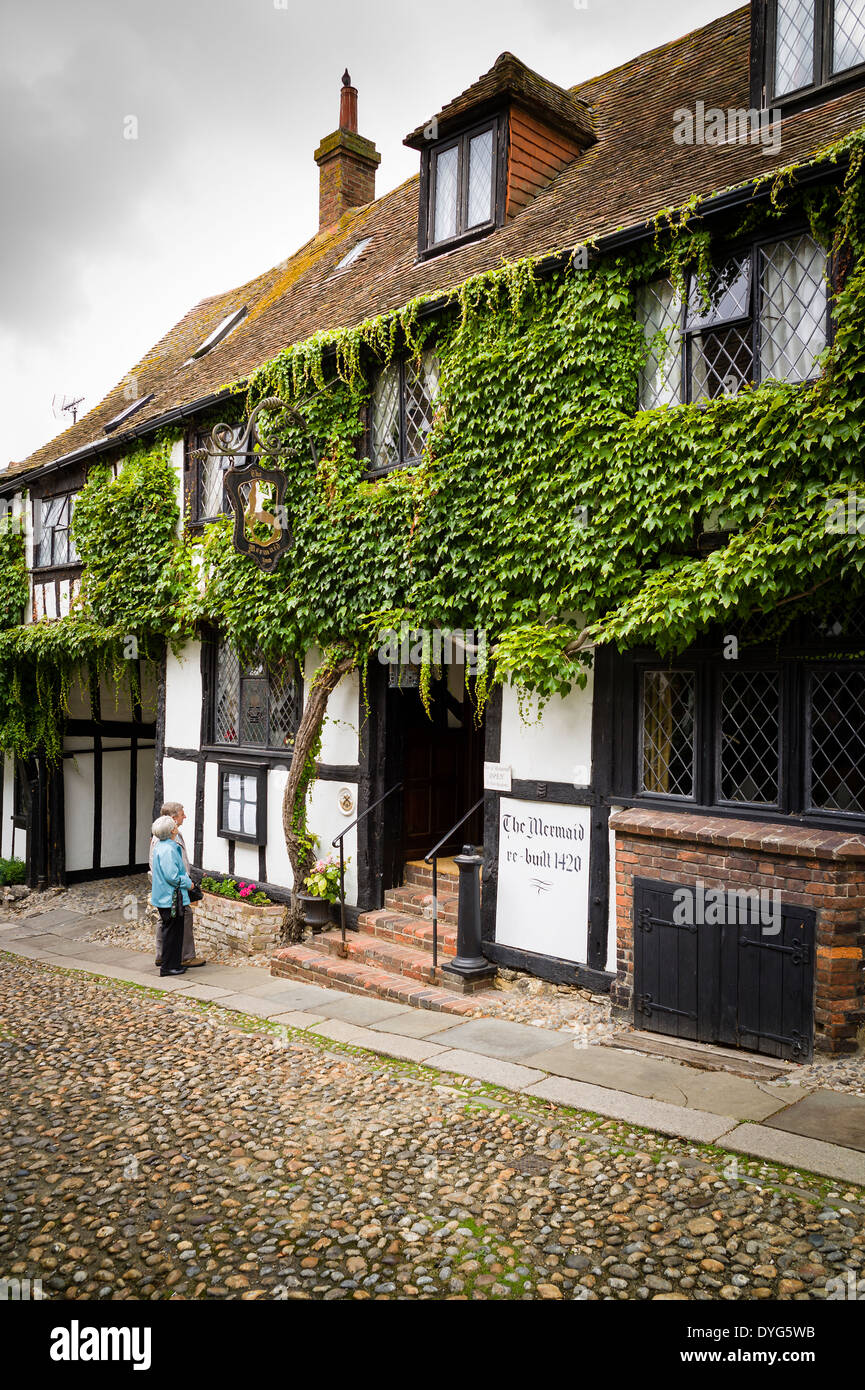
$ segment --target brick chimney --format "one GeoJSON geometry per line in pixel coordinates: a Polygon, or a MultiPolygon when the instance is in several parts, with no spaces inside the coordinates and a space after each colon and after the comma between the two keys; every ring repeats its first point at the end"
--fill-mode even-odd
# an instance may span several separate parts
{"type": "Polygon", "coordinates": [[[349,209],[365,205],[375,199],[375,174],[381,158],[373,142],[357,134],[357,90],[352,84],[347,69],[343,75],[340,99],[339,128],[323,139],[314,156],[320,170],[319,232],[335,224],[349,209]]]}

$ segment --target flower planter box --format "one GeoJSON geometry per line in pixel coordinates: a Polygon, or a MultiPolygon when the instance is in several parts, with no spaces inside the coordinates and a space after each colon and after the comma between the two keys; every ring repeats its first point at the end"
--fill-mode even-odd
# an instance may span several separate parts
{"type": "Polygon", "coordinates": [[[280,944],[282,927],[286,914],[286,906],[275,903],[264,906],[254,906],[242,901],[204,892],[202,900],[194,905],[194,930],[197,949],[201,955],[218,946],[247,955],[261,951],[267,951],[280,944]]]}

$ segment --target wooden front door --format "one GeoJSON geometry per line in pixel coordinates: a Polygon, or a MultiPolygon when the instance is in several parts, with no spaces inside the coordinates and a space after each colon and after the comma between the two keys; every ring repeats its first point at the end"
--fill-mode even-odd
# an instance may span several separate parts
{"type": "MultiPolygon", "coordinates": [[[[483,730],[475,726],[472,707],[467,695],[458,700],[442,681],[434,682],[431,705],[432,719],[425,713],[418,689],[407,689],[397,692],[403,731],[403,858],[407,860],[423,857],[481,795],[483,772],[483,730]]],[[[478,813],[447,842],[442,852],[450,853],[460,849],[464,843],[478,843],[482,835],[482,822],[478,813]]]]}

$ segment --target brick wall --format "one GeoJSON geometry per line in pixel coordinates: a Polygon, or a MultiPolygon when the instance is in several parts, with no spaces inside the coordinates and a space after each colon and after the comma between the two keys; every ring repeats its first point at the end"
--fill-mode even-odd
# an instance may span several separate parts
{"type": "Polygon", "coordinates": [[[634,878],[641,878],[694,887],[700,880],[709,888],[778,890],[782,903],[812,909],[816,913],[815,1051],[824,1052],[854,1051],[857,1030],[865,1020],[864,967],[865,961],[865,837],[837,832],[642,809],[616,811],[609,820],[616,837],[617,978],[611,990],[614,1010],[632,1016],[634,985],[634,878]]]}
{"type": "Polygon", "coordinates": [[[335,225],[349,209],[366,205],[374,200],[376,171],[380,158],[373,143],[353,133],[340,130],[323,140],[315,154],[320,171],[319,204],[319,230],[335,225]]]}

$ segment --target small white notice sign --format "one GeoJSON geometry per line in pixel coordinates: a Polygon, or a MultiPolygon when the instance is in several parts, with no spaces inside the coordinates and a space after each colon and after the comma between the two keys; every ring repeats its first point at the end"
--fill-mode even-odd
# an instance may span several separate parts
{"type": "Polygon", "coordinates": [[[588,954],[589,854],[591,808],[500,799],[498,882],[495,938],[498,943],[539,954],[586,963],[588,954]]]}
{"type": "Polygon", "coordinates": [[[484,790],[510,792],[512,788],[512,771],[511,766],[497,763],[484,762],[484,790]]]}

